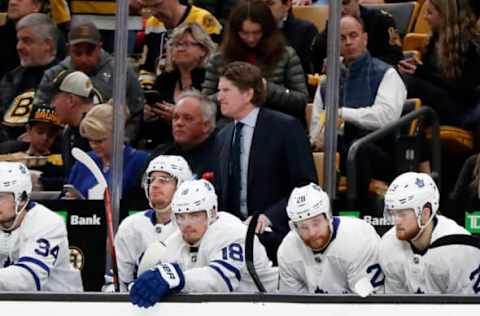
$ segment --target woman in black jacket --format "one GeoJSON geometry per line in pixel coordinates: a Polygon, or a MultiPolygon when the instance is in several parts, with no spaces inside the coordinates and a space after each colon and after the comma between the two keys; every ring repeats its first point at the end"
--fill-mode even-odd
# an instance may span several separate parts
{"type": "Polygon", "coordinates": [[[426,49],[423,53],[422,62],[412,58],[401,61],[398,65],[398,69],[405,77],[409,98],[422,98],[422,103],[432,107],[437,111],[442,125],[450,125],[476,128],[480,115],[475,113],[475,107],[479,105],[480,69],[480,34],[477,25],[477,18],[469,0],[426,0],[424,5],[427,6],[425,17],[432,30],[432,35],[426,49]]]}

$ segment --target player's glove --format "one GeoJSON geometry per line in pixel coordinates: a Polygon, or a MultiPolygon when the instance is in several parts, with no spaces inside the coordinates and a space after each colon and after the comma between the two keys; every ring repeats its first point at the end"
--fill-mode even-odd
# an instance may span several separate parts
{"type": "Polygon", "coordinates": [[[152,306],[173,292],[178,292],[182,290],[185,284],[184,275],[178,264],[163,263],[158,265],[154,268],[146,271],[140,275],[131,288],[129,296],[132,303],[138,306],[147,308],[152,306]]]}

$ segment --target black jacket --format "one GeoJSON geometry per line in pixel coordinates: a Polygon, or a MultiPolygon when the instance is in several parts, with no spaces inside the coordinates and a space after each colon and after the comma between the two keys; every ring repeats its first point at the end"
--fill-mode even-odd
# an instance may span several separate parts
{"type": "MultiPolygon", "coordinates": [[[[288,220],[286,209],[288,198],[295,187],[306,185],[311,182],[317,183],[317,177],[309,142],[306,134],[299,121],[288,115],[264,108],[260,108],[253,134],[249,157],[247,179],[247,198],[248,216],[257,213],[265,214],[272,223],[272,233],[264,233],[259,236],[261,242],[265,245],[270,259],[275,261],[276,251],[282,239],[289,232],[288,220]]],[[[229,166],[231,146],[234,127],[234,121],[220,131],[216,138],[216,153],[217,161],[214,179],[219,202],[219,210],[231,213],[241,218],[240,210],[225,209],[229,203],[229,186],[229,166]]]]}
{"type": "Polygon", "coordinates": [[[202,143],[192,148],[186,149],[179,146],[173,142],[161,145],[154,150],[151,155],[151,160],[161,155],[175,155],[182,156],[188,163],[194,176],[200,178],[209,172],[214,172],[214,165],[216,158],[214,150],[215,138],[217,132],[213,131],[207,139],[202,143]]]}
{"type": "MultiPolygon", "coordinates": [[[[46,65],[27,67],[19,66],[5,74],[5,75],[0,82],[0,115],[1,119],[10,107],[13,100],[18,96],[27,91],[35,91],[39,84],[45,71],[59,62],[55,59],[46,65]]],[[[17,137],[25,132],[25,126],[6,126],[4,127],[9,139],[16,139],[17,137]]],[[[21,107],[25,106],[26,99],[23,99],[21,107]]],[[[29,112],[27,111],[24,116],[27,119],[29,115],[29,112]]],[[[33,98],[29,102],[33,103],[33,98]]]]}
{"type": "Polygon", "coordinates": [[[424,65],[418,65],[414,76],[427,81],[447,91],[456,102],[467,108],[472,107],[480,100],[480,38],[470,41],[468,48],[464,56],[465,60],[462,70],[462,77],[455,80],[446,80],[438,66],[438,61],[436,57],[436,51],[435,47],[437,43],[435,36],[430,42],[423,54],[422,61],[424,65]]]}
{"type": "Polygon", "coordinates": [[[6,23],[0,27],[0,36],[2,43],[2,47],[0,50],[0,79],[9,71],[13,69],[18,66],[20,62],[18,54],[16,50],[17,39],[16,34],[15,23],[11,20],[7,18],[6,23]]]}
{"type": "Polygon", "coordinates": [[[86,152],[91,150],[88,140],[80,135],[79,128],[75,127],[68,126],[64,131],[62,138],[62,145],[61,152],[63,161],[64,171],[65,176],[68,177],[71,170],[76,160],[71,153],[71,148],[77,147],[81,149],[86,152]]]}
{"type": "Polygon", "coordinates": [[[290,12],[283,24],[281,30],[285,37],[289,46],[291,46],[296,52],[299,57],[305,74],[313,73],[312,57],[311,52],[311,47],[314,39],[318,34],[317,28],[311,22],[303,20],[297,18],[290,12]]]}

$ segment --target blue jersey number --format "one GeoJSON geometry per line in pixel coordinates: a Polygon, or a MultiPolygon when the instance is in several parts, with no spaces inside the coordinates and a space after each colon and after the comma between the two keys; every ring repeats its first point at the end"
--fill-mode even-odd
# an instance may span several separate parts
{"type": "Polygon", "coordinates": [[[473,271],[470,275],[470,280],[472,280],[476,279],[473,285],[473,290],[476,294],[480,292],[480,265],[478,268],[473,271]]]}
{"type": "Polygon", "coordinates": [[[243,262],[243,251],[241,245],[237,243],[233,243],[226,247],[222,248],[222,257],[224,260],[228,260],[229,258],[236,261],[240,261],[243,262]]]}
{"type": "Polygon", "coordinates": [[[380,265],[378,264],[373,264],[367,268],[367,272],[368,274],[373,273],[373,275],[371,278],[371,284],[374,288],[379,286],[384,285],[385,278],[384,277],[383,272],[380,265]]]}
{"type": "Polygon", "coordinates": [[[51,247],[49,241],[43,238],[36,240],[37,244],[37,248],[33,251],[37,254],[41,256],[46,257],[49,255],[53,256],[55,260],[54,260],[53,264],[55,264],[56,260],[57,260],[59,251],[59,247],[58,245],[52,248],[51,247]]]}

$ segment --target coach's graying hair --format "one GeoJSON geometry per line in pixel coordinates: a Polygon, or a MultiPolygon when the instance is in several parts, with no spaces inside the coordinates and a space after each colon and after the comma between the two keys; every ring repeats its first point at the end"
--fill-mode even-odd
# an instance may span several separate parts
{"type": "Polygon", "coordinates": [[[211,128],[209,132],[211,132],[215,129],[216,125],[216,117],[217,109],[215,103],[213,102],[206,96],[197,90],[188,90],[183,92],[175,99],[175,103],[177,103],[181,100],[185,98],[190,97],[196,99],[199,103],[201,111],[203,115],[204,120],[210,122],[211,128]]]}
{"type": "Polygon", "coordinates": [[[32,13],[26,16],[25,16],[18,21],[16,25],[16,29],[17,31],[23,28],[30,27],[35,31],[34,33],[42,39],[45,40],[52,40],[53,53],[55,56],[57,49],[58,30],[55,25],[52,21],[47,14],[39,13],[32,13]]]}

